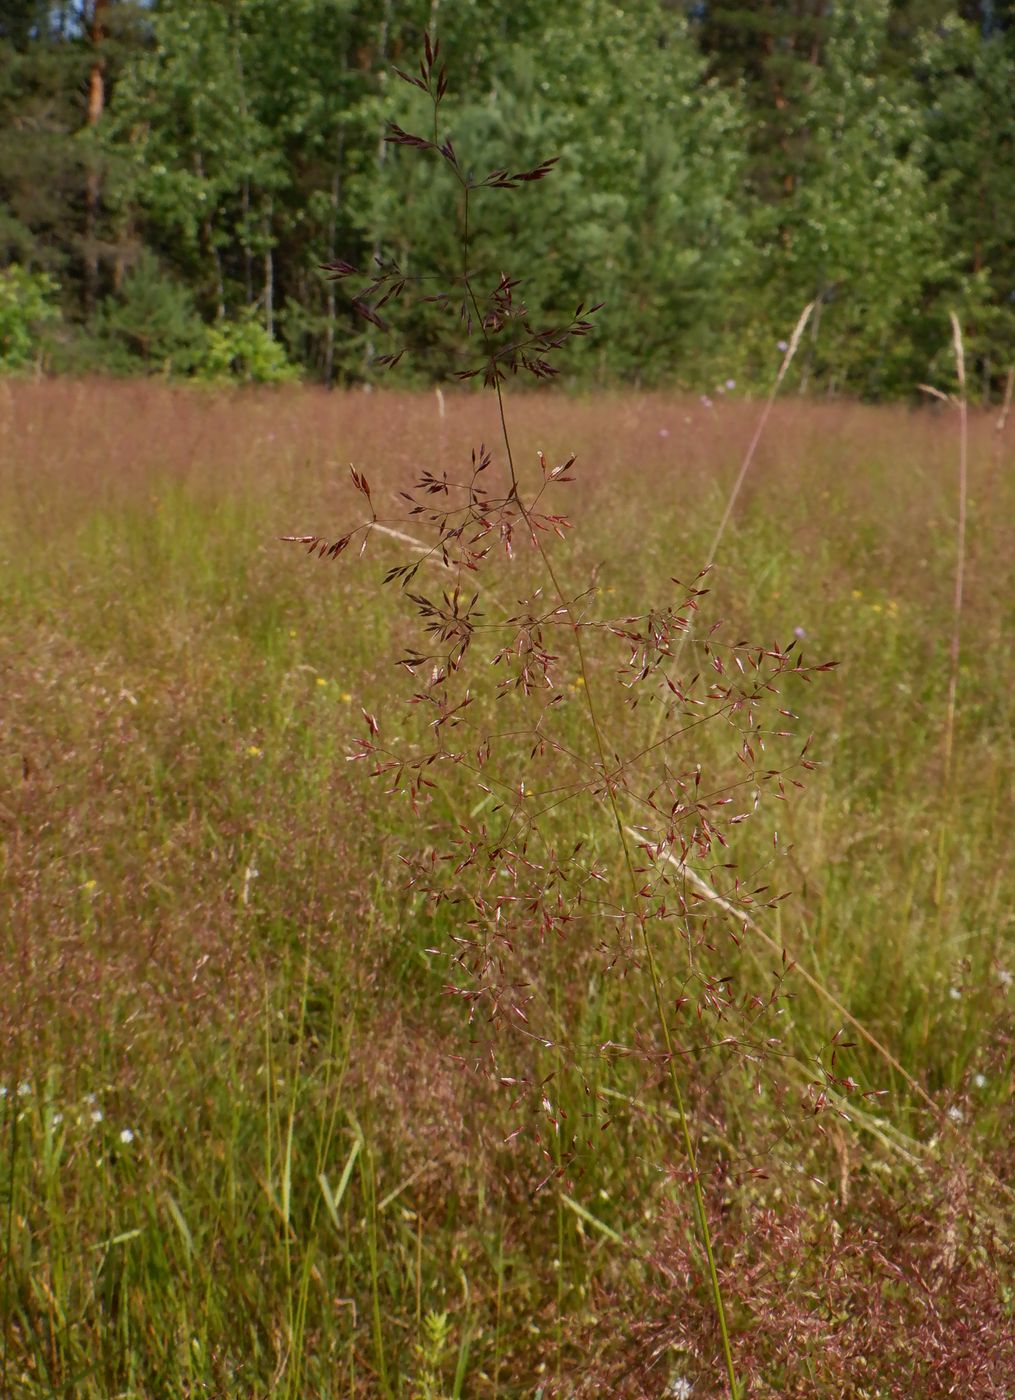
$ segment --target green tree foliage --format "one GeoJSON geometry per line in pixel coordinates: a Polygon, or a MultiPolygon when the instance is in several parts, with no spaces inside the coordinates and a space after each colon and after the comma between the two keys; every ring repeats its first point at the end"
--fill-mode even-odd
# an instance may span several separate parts
{"type": "Polygon", "coordinates": [[[108,372],[126,374],[187,374],[199,368],[205,356],[209,331],[195,309],[193,293],[183,282],[167,274],[151,251],[144,248],[120,289],[104,301],[95,322],[95,335],[82,346],[86,358],[92,358],[108,372]]]}
{"type": "Polygon", "coordinates": [[[52,6],[40,0],[12,0],[0,9],[0,261],[16,261],[24,267],[59,272],[73,268],[81,234],[80,199],[84,186],[83,159],[74,139],[85,119],[81,92],[86,79],[84,48],[66,38],[67,7],[52,6]]]}
{"type": "Polygon", "coordinates": [[[800,150],[790,195],[778,204],[779,231],[768,252],[772,273],[770,285],[797,308],[813,299],[816,304],[801,365],[803,374],[816,382],[868,394],[903,392],[925,372],[913,334],[927,286],[948,280],[940,212],[929,190],[925,166],[927,144],[914,84],[902,75],[887,76],[882,66],[889,14],[888,0],[855,0],[849,7],[837,7],[829,21],[822,61],[793,135],[800,150]]]}
{"type": "Polygon", "coordinates": [[[283,348],[256,319],[252,308],[248,308],[232,321],[220,321],[208,329],[206,344],[197,366],[199,377],[210,379],[236,379],[246,383],[284,383],[297,377],[298,371],[287,362],[283,348]]]}
{"type": "MultiPolygon", "coordinates": [[[[453,145],[472,174],[529,168],[548,155],[560,155],[559,167],[523,202],[506,198],[499,189],[481,190],[471,200],[470,218],[487,263],[476,271],[492,286],[506,267],[539,269],[519,290],[535,319],[546,320],[591,298],[604,301],[598,344],[588,342],[588,369],[649,382],[676,376],[688,358],[716,348],[723,327],[715,312],[743,280],[751,255],[746,211],[739,199],[744,170],[742,118],[735,98],[704,78],[704,64],[679,17],[649,8],[625,8],[607,0],[581,0],[566,11],[543,7],[511,36],[481,34],[481,6],[462,8],[471,22],[449,40],[449,68],[460,73],[466,52],[481,54],[471,102],[455,103],[453,145]]],[[[428,165],[395,152],[388,157],[377,185],[375,220],[394,234],[388,249],[403,270],[440,280],[459,271],[455,227],[438,215],[457,191],[438,156],[428,165]]],[[[443,341],[438,311],[415,328],[431,364],[443,341]]],[[[425,106],[406,88],[400,124],[414,131],[425,106]]]]}
{"type": "Polygon", "coordinates": [[[45,327],[59,320],[59,312],[53,301],[57,288],[54,278],[44,272],[33,272],[17,265],[0,270],[0,373],[22,370],[37,361],[42,352],[42,335],[45,327]]]}
{"type": "Polygon", "coordinates": [[[1015,77],[1015,23],[1006,30],[994,28],[985,39],[968,25],[951,20],[923,38],[917,69],[923,95],[927,136],[926,169],[941,214],[943,242],[957,261],[963,275],[963,307],[971,353],[986,392],[1000,384],[1008,367],[1015,362],[1015,77]]]}
{"type": "Polygon", "coordinates": [[[153,245],[186,273],[206,311],[220,317],[226,315],[230,253],[241,261],[249,300],[255,261],[274,249],[270,202],[285,179],[281,152],[272,131],[260,121],[249,91],[246,60],[249,41],[248,10],[257,10],[243,1],[227,5],[198,0],[178,0],[159,6],[153,16],[153,40],[123,75],[106,136],[112,147],[125,153],[130,202],[137,207],[153,245]]]}
{"type": "MultiPolygon", "coordinates": [[[[411,163],[383,139],[391,113],[409,131],[422,118],[418,95],[392,78],[392,66],[414,65],[424,27],[437,28],[455,90],[454,146],[469,167],[522,169],[555,154],[560,163],[525,206],[485,190],[469,206],[488,281],[504,270],[534,270],[519,292],[536,317],[569,314],[591,295],[605,301],[600,332],[571,362],[580,377],[705,388],[728,375],[747,385],[770,375],[775,343],[809,299],[819,302],[798,364],[806,387],[882,396],[910,393],[947,341],[947,310],[958,306],[969,329],[971,363],[985,392],[997,391],[1015,354],[1015,187],[1010,178],[1015,120],[1015,7],[1007,0],[696,0],[650,0],[637,5],[591,0],[553,7],[535,0],[285,0],[106,0],[97,27],[93,0],[7,0],[0,8],[0,263],[57,277],[66,325],[52,364],[135,372],[197,373],[207,360],[209,326],[237,345],[257,325],[282,358],[329,382],[373,376],[375,331],[320,274],[320,264],[342,257],[368,273],[378,256],[438,282],[456,274],[457,243],[443,211],[462,195],[441,162],[411,163]],[[86,97],[98,66],[105,86],[101,117],[89,124],[86,97]]],[[[445,311],[424,303],[401,326],[410,350],[398,373],[457,367],[445,311]]],[[[260,357],[244,352],[224,356],[242,377],[260,357]]]]}

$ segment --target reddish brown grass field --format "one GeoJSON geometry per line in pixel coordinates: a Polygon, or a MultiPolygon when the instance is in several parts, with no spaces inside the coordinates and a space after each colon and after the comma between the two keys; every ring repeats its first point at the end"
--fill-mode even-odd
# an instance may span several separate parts
{"type": "MultiPolygon", "coordinates": [[[[279,542],[281,534],[336,536],[360,517],[348,465],[366,472],[382,516],[421,469],[457,471],[482,441],[497,454],[497,416],[479,394],[329,393],[306,388],[209,393],[160,384],[0,381],[0,1056],[5,1260],[2,1395],[386,1395],[677,1394],[722,1395],[717,1342],[698,1254],[666,1183],[683,1177],[664,1087],[650,1057],[613,1063],[601,1082],[615,1121],[578,1173],[545,1187],[545,1157],[502,1088],[467,1071],[471,1033],[431,947],[448,929],[406,890],[401,856],[438,837],[346,758],[364,731],[361,707],[397,726],[407,679],[395,664],[412,621],[378,580],[405,545],[375,537],[364,559],[321,563],[279,542]]],[[[821,766],[779,819],[778,880],[792,898],[758,919],[892,1057],[860,1042],[841,1062],[863,1089],[885,1093],[845,1117],[808,1111],[806,1064],[843,1025],[826,1000],[790,974],[785,1079],[753,1085],[749,1072],[689,1075],[689,1111],[699,1137],[735,1350],[754,1396],[1008,1396],[1015,1367],[1011,1262],[1014,750],[1015,434],[979,412],[970,419],[969,560],[962,616],[954,778],[943,776],[956,528],[956,412],[789,400],[778,403],[720,548],[703,606],[755,641],[791,640],[840,667],[811,686],[798,707],[821,766]]],[[[759,415],[758,403],[631,394],[517,393],[508,406],[521,472],[578,453],[560,568],[624,616],[700,568],[759,415]]],[[[637,1043],[646,998],[635,982],[604,991],[589,948],[567,946],[525,965],[538,994],[579,1023],[587,1040],[637,1043]]],[[[773,864],[767,825],[735,852],[747,870],[773,864]]],[[[520,593],[524,562],[498,565],[497,588],[520,593]]],[[[560,1102],[575,1122],[587,1111],[578,1089],[560,1102]]]]}

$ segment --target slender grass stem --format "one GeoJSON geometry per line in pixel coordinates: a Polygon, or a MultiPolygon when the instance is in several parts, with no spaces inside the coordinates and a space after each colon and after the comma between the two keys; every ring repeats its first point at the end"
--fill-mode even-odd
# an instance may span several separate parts
{"type": "Polygon", "coordinates": [[[949,675],[942,757],[942,809],[939,827],[938,852],[935,898],[939,912],[943,901],[947,860],[947,815],[951,805],[954,762],[955,727],[961,651],[961,632],[965,575],[968,497],[968,409],[964,346],[961,327],[957,316],[953,311],[950,315],[953,339],[953,348],[959,391],[957,401],[959,421],[958,486],[958,509],[951,631],[949,645],[949,675]]]}
{"type": "MultiPolygon", "coordinates": [[[[572,602],[532,521],[522,497],[509,429],[499,368],[492,356],[489,337],[471,279],[469,261],[469,186],[463,181],[464,201],[462,265],[463,284],[473,306],[490,359],[502,439],[511,481],[511,493],[550,579],[559,607],[566,612],[575,641],[585,706],[594,738],[604,787],[620,846],[649,969],[656,1015],[665,1050],[671,1087],[679,1116],[681,1135],[691,1174],[697,1228],[706,1259],[711,1293],[721,1336],[723,1355],[731,1400],[737,1400],[740,1393],[723,1299],[693,1139],[677,1072],[674,1043],[666,1011],[661,978],[646,915],[640,910],[641,898],[633,858],[610,769],[605,736],[595,700],[593,678],[587,662],[579,622],[574,613],[572,602]]],[[[769,410],[811,310],[809,306],[796,327],[791,353],[787,355],[769,402],[769,410]]],[[[765,412],[736,488],[741,484],[768,416],[765,412]]],[[[562,1249],[562,1217],[558,1203],[558,1259],[562,1249]]]]}
{"type": "MultiPolygon", "coordinates": [[[[743,458],[736,478],[725,503],[725,507],[710,544],[703,567],[703,571],[711,568],[715,561],[741,491],[751,467],[783,383],[797,352],[803,333],[817,304],[812,301],[804,307],[792,332],[779,369],[766,400],[743,458]]],[[[659,740],[659,731],[666,713],[664,708],[658,711],[651,730],[646,752],[654,748],[659,740]]],[[[678,640],[673,659],[674,667],[680,661],[690,633],[684,632],[678,640]]]]}
{"type": "Polygon", "coordinates": [[[13,1233],[15,1186],[15,1174],[17,1155],[18,1114],[16,1100],[13,1096],[8,1095],[4,1100],[5,1117],[9,1125],[10,1145],[8,1160],[8,1194],[5,1227],[5,1248],[3,1326],[3,1352],[0,1370],[4,1394],[8,1393],[9,1345],[12,1322],[10,1303],[13,1262],[13,1233]]]}

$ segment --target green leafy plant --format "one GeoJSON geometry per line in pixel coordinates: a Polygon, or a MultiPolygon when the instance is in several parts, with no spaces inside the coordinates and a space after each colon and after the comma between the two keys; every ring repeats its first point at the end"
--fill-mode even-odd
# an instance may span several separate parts
{"type": "Polygon", "coordinates": [[[442,1374],[451,1336],[451,1326],[447,1313],[430,1311],[422,1319],[421,1336],[415,1347],[416,1368],[411,1391],[414,1400],[444,1400],[445,1390],[442,1374]]]}
{"type": "Polygon", "coordinates": [[[217,324],[207,329],[206,342],[197,370],[199,377],[209,379],[235,379],[245,383],[275,384],[295,381],[299,376],[299,369],[287,361],[283,346],[271,336],[257,318],[256,310],[247,309],[234,320],[217,324]]]}
{"type": "Polygon", "coordinates": [[[97,318],[95,337],[98,343],[96,354],[103,367],[118,373],[157,373],[186,375],[201,364],[207,341],[207,331],[197,313],[191,293],[186,286],[169,276],[150,253],[144,252],[126,279],[120,293],[106,299],[97,318]]]}
{"type": "Polygon", "coordinates": [[[0,270],[0,373],[22,370],[38,360],[43,350],[45,328],[60,321],[60,313],[56,301],[58,286],[53,276],[43,272],[32,272],[25,268],[14,265],[0,270]]]}

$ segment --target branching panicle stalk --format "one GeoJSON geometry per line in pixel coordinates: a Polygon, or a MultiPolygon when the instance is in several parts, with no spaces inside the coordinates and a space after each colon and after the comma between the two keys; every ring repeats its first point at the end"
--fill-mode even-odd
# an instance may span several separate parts
{"type": "MultiPolygon", "coordinates": [[[[462,483],[426,470],[407,498],[414,526],[432,529],[436,543],[428,544],[379,520],[364,473],[352,468],[352,482],[369,504],[369,519],[333,543],[314,536],[291,536],[318,556],[334,558],[376,529],[413,544],[417,558],[389,570],[385,581],[398,583],[420,617],[426,644],[403,655],[402,666],[429,679],[411,697],[430,716],[428,749],[408,755],[382,737],[378,720],[366,714],[369,733],[357,752],[408,796],[414,811],[434,790],[435,763],[450,761],[474,776],[489,800],[498,800],[505,813],[496,835],[455,815],[450,851],[419,854],[411,882],[437,906],[449,898],[469,899],[460,883],[449,892],[444,871],[460,882],[481,859],[490,866],[471,899],[477,914],[454,939],[452,965],[464,971],[469,986],[449,988],[465,998],[474,1025],[479,998],[485,998],[495,1021],[503,1003],[527,1021],[515,998],[519,982],[500,968],[511,938],[562,930],[583,901],[585,884],[602,877],[594,857],[584,866],[575,853],[561,865],[541,817],[584,794],[605,799],[620,881],[629,893],[608,910],[622,936],[631,932],[651,988],[656,1044],[661,1047],[691,1184],[695,1228],[704,1258],[730,1399],[740,1393],[697,1152],[685,1100],[654,923],[663,918],[674,845],[685,860],[692,845],[705,857],[715,841],[725,848],[721,811],[748,785],[783,781],[764,751],[771,740],[795,737],[783,727],[763,728],[757,713],[784,674],[810,675],[792,651],[715,641],[716,628],[694,640],[704,663],[685,692],[676,665],[691,632],[688,614],[698,607],[700,575],[677,608],[671,602],[640,617],[591,622],[565,584],[544,537],[570,523],[542,505],[547,487],[568,480],[573,457],[551,470],[540,452],[543,485],[526,497],[511,437],[503,387],[507,374],[527,373],[542,381],[557,373],[551,358],[572,338],[588,334],[596,307],[580,307],[563,323],[536,328],[515,293],[518,283],[503,274],[489,294],[479,288],[472,255],[473,195],[479,189],[511,189],[549,175],[553,160],[515,174],[501,168],[478,180],[465,172],[450,138],[441,138],[440,107],[447,85],[438,45],[427,36],[420,76],[399,75],[427,95],[432,105],[431,135],[425,138],[391,124],[388,140],[435,157],[448,167],[462,194],[459,272],[451,290],[423,298],[459,315],[466,336],[482,340],[482,361],[457,377],[481,377],[494,392],[507,477],[501,496],[485,485],[490,453],[474,450],[471,477],[462,483]],[[547,701],[538,719],[493,735],[477,731],[477,750],[450,747],[446,735],[460,724],[470,733],[472,692],[455,685],[473,638],[506,629],[508,640],[493,659],[514,672],[495,689],[498,696],[556,690],[559,659],[543,636],[556,626],[565,632],[575,660],[589,748],[584,754],[562,734],[548,739],[543,727],[562,694],[547,701]],[[591,626],[630,649],[621,680],[631,691],[651,679],[663,694],[662,718],[680,716],[661,737],[658,728],[622,759],[604,728],[606,709],[588,647],[591,626]],[[528,534],[547,580],[518,611],[503,605],[497,618],[482,614],[466,586],[498,540],[509,548],[516,528],[528,534]],[[702,790],[700,763],[691,778],[672,771],[662,754],[709,720],[723,720],[741,740],[736,778],[702,790]],[[533,810],[517,771],[491,771],[492,739],[523,737],[533,741],[532,758],[548,743],[575,768],[563,783],[550,783],[533,810]],[[645,877],[623,804],[647,815],[663,829],[645,877]],[[417,581],[425,563],[455,581],[438,596],[417,581]],[[550,859],[537,866],[525,854],[529,834],[537,835],[550,859]],[[659,763],[665,799],[657,800],[658,780],[645,777],[645,765],[659,763]],[[503,897],[496,892],[506,874],[518,892],[503,897]]],[[[380,263],[352,304],[370,322],[383,329],[382,309],[410,294],[414,282],[394,263],[380,263]]],[[[719,1019],[741,1014],[746,1033],[753,1036],[754,1011],[736,1007],[722,977],[695,961],[691,972],[702,988],[699,1010],[719,1019]]],[[[712,545],[714,556],[811,308],[801,316],[712,545]]],[[[568,1167],[555,1115],[552,1176],[568,1167]]],[[[679,889],[680,927],[693,947],[692,916],[679,889]]],[[[326,270],[334,279],[358,276],[352,264],[336,260],[326,270]]],[[[764,888],[730,894],[737,904],[753,904],[764,888]]],[[[793,766],[812,768],[805,744],[793,766]]],[[[558,1256],[562,1256],[562,1214],[558,1209],[558,1256]]],[[[378,363],[396,363],[404,349],[378,363]]],[[[558,1276],[558,1321],[563,1282],[558,1276]]]]}

